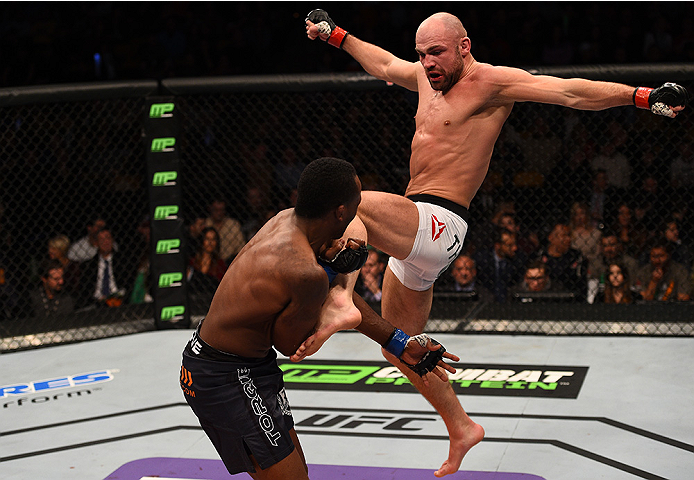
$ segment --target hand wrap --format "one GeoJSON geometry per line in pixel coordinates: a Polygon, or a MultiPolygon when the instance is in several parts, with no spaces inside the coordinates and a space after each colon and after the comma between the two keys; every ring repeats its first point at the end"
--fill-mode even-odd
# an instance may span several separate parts
{"type": "Polygon", "coordinates": [[[331,19],[325,10],[319,9],[315,9],[308,14],[305,20],[310,21],[316,25],[320,33],[329,35],[326,43],[341,49],[345,38],[348,34],[348,32],[341,28],[336,26],[335,22],[331,19]]]}
{"type": "Polygon", "coordinates": [[[675,83],[668,82],[660,87],[654,89],[646,87],[639,87],[635,89],[633,96],[633,100],[636,107],[650,110],[656,114],[670,117],[674,117],[675,115],[671,108],[675,106],[686,106],[689,99],[689,93],[685,88],[675,83]]]}

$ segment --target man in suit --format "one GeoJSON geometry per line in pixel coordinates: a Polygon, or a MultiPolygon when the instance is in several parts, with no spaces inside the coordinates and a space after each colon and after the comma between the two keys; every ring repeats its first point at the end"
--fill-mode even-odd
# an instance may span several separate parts
{"type": "Polygon", "coordinates": [[[436,291],[449,292],[476,293],[479,301],[490,302],[494,300],[493,294],[477,282],[477,268],[475,260],[469,255],[462,254],[455,259],[449,270],[449,275],[443,276],[436,282],[436,291]]]}
{"type": "Polygon", "coordinates": [[[128,263],[127,258],[122,254],[114,250],[113,236],[109,230],[105,229],[99,232],[97,238],[97,254],[90,260],[83,264],[83,273],[81,277],[80,306],[94,305],[109,306],[119,306],[132,286],[134,270],[128,263]]]}
{"type": "Polygon", "coordinates": [[[517,238],[515,233],[503,228],[499,228],[495,230],[493,247],[478,252],[475,257],[477,264],[477,282],[492,292],[496,302],[504,303],[506,301],[508,289],[517,283],[523,272],[523,266],[525,262],[525,254],[518,253],[517,238]]]}

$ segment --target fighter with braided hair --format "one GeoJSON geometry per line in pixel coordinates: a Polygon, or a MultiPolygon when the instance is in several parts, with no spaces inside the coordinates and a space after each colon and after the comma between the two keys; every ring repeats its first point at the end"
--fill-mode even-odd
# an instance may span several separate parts
{"type": "MultiPolygon", "coordinates": [[[[437,13],[424,20],[416,31],[415,48],[420,61],[408,62],[377,46],[363,41],[337,25],[324,10],[312,10],[306,18],[306,34],[311,41],[319,38],[351,55],[370,75],[418,93],[419,103],[415,119],[416,129],[411,145],[410,180],[404,196],[374,191],[365,191],[357,214],[366,227],[369,244],[390,256],[383,283],[381,304],[383,316],[411,335],[421,333],[427,321],[433,297],[432,286],[437,278],[460,253],[468,227],[468,207],[487,174],[494,146],[503,126],[516,102],[535,102],[558,105],[583,110],[600,110],[620,106],[634,105],[668,117],[675,117],[684,109],[690,96],[684,87],[669,82],[656,89],[574,78],[566,79],[542,75],[533,75],[525,70],[477,62],[471,52],[472,42],[460,20],[449,13],[437,13]]],[[[467,416],[450,385],[437,382],[425,387],[413,372],[409,378],[440,413],[448,428],[450,442],[449,457],[435,474],[440,477],[457,471],[465,454],[484,437],[484,429],[467,416]]],[[[308,339],[297,354],[309,355],[342,324],[322,324],[323,329],[308,339]]],[[[346,292],[343,301],[350,301],[346,292]]]]}

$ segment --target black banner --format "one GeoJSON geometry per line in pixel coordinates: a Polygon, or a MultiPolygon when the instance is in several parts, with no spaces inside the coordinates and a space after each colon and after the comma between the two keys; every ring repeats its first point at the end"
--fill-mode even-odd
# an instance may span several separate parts
{"type": "Polygon", "coordinates": [[[190,315],[187,307],[185,238],[181,204],[182,194],[180,173],[181,167],[178,139],[180,128],[180,114],[177,110],[173,97],[149,97],[147,104],[147,113],[145,121],[145,145],[147,156],[150,207],[151,239],[150,270],[154,308],[155,323],[158,328],[188,328],[190,324],[190,315]]]}
{"type": "MultiPolygon", "coordinates": [[[[577,398],[589,367],[571,366],[475,364],[450,364],[456,368],[456,374],[448,374],[450,383],[457,395],[513,396],[555,398],[577,398]]],[[[386,362],[343,361],[333,360],[318,361],[307,360],[297,363],[279,360],[279,365],[283,372],[285,386],[290,389],[384,392],[416,393],[415,389],[408,380],[397,368],[386,362]]]]}

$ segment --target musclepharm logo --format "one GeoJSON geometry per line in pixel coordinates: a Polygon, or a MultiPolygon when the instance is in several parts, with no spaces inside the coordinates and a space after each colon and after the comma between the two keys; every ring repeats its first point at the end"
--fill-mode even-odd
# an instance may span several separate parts
{"type": "Polygon", "coordinates": [[[152,152],[171,152],[174,150],[174,146],[177,140],[173,137],[164,137],[162,138],[156,138],[152,140],[151,149],[152,152]]]}
{"type": "Polygon", "coordinates": [[[161,311],[161,320],[164,321],[180,320],[183,319],[183,315],[185,312],[185,307],[181,305],[173,306],[163,307],[161,311]]]}
{"type": "Polygon", "coordinates": [[[176,205],[162,205],[164,206],[159,206],[155,208],[154,217],[155,220],[174,220],[178,219],[178,215],[179,207],[176,205]]]}
{"type": "Polygon", "coordinates": [[[159,288],[177,287],[182,286],[183,273],[179,272],[172,272],[170,273],[165,273],[160,275],[158,284],[159,288]]]}
{"type": "Polygon", "coordinates": [[[149,114],[150,118],[167,118],[173,116],[174,104],[172,103],[161,103],[157,104],[152,104],[149,114]]]}
{"type": "Polygon", "coordinates": [[[176,186],[177,172],[175,171],[163,171],[161,172],[155,172],[153,176],[152,185],[155,186],[176,186]]]}
{"type": "Polygon", "coordinates": [[[181,243],[180,239],[164,239],[158,241],[156,247],[156,254],[169,254],[178,253],[180,250],[181,243]]]}

